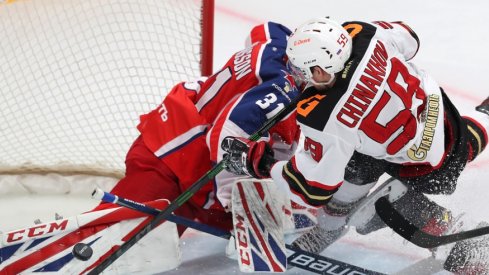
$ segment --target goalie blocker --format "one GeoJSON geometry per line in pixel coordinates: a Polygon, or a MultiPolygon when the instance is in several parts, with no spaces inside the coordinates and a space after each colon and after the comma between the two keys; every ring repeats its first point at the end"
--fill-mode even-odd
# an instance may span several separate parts
{"type": "MultiPolygon", "coordinates": [[[[122,243],[133,235],[137,228],[141,228],[150,221],[151,217],[138,211],[120,207],[85,213],[72,217],[35,225],[7,232],[1,234],[0,253],[0,274],[9,274],[50,272],[48,274],[78,274],[88,272],[104,259],[113,253],[122,243]],[[79,259],[73,255],[74,247],[81,243],[87,244],[94,251],[90,258],[79,259]]],[[[163,272],[177,267],[181,263],[178,233],[174,223],[163,222],[134,246],[107,270],[110,274],[143,274],[163,272]]],[[[168,201],[158,200],[147,204],[159,210],[167,207],[168,201]]]]}

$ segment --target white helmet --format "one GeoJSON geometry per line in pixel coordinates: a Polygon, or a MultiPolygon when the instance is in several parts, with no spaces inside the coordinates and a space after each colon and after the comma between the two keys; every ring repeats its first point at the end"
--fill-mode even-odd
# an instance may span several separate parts
{"type": "Polygon", "coordinates": [[[312,80],[312,73],[310,67],[319,66],[326,72],[333,75],[343,70],[345,64],[351,55],[352,47],[352,43],[351,38],[346,30],[341,25],[336,22],[326,18],[318,18],[306,22],[299,26],[289,38],[287,45],[286,53],[292,66],[289,66],[294,74],[301,73],[304,81],[308,82],[312,80]]]}

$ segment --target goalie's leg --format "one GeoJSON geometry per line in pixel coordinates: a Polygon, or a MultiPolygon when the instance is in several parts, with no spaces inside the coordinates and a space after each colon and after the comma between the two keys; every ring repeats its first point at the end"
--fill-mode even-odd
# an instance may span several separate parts
{"type": "MultiPolygon", "coordinates": [[[[168,163],[176,158],[172,155],[168,161],[157,158],[145,145],[142,138],[138,137],[128,152],[126,159],[126,175],[114,187],[110,193],[128,199],[139,202],[153,201],[160,199],[165,199],[171,202],[175,200],[187,187],[181,182],[193,182],[201,175],[201,171],[196,169],[207,169],[210,164],[204,161],[189,161],[188,165],[182,168],[188,170],[183,170],[177,175],[168,163]]],[[[198,218],[202,222],[213,225],[222,229],[229,230],[232,228],[232,218],[230,214],[225,212],[222,207],[213,209],[205,209],[201,206],[205,202],[204,192],[195,195],[188,201],[175,210],[176,215],[192,219],[198,218]],[[203,202],[198,206],[197,199],[203,202]]],[[[205,139],[199,139],[190,144],[185,147],[185,152],[202,151],[203,146],[205,146],[205,139]]],[[[99,210],[114,207],[114,204],[102,203],[94,209],[99,210]]],[[[178,227],[179,235],[182,235],[186,228],[180,225],[178,227]]],[[[193,154],[193,157],[199,157],[201,154],[193,154]]]]}
{"type": "Polygon", "coordinates": [[[287,196],[281,192],[271,180],[261,180],[247,179],[236,182],[233,187],[232,196],[232,206],[234,229],[234,233],[240,271],[247,272],[265,271],[270,272],[286,272],[287,262],[284,235],[285,228],[292,226],[292,222],[290,212],[287,216],[283,209],[288,202],[287,196]]]}
{"type": "MultiPolygon", "coordinates": [[[[19,274],[34,273],[39,271],[50,272],[54,274],[79,274],[84,273],[94,267],[99,262],[112,253],[114,249],[135,233],[135,229],[147,224],[150,219],[144,214],[132,210],[119,207],[94,211],[25,228],[4,233],[7,238],[2,238],[10,242],[0,244],[0,274],[19,274]],[[73,247],[79,243],[87,243],[93,251],[92,256],[80,260],[72,256],[73,247]],[[19,232],[34,232],[37,234],[30,236],[19,232]]],[[[120,274],[157,273],[176,268],[180,262],[179,240],[175,224],[168,222],[163,222],[143,238],[107,270],[110,274],[120,274]]],[[[160,209],[167,206],[168,202],[161,200],[150,203],[150,206],[160,209]]]]}

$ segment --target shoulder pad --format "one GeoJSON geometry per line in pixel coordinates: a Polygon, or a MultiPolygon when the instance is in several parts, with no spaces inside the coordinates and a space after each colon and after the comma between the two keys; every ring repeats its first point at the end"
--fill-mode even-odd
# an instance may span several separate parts
{"type": "Polygon", "coordinates": [[[306,90],[302,96],[304,99],[297,104],[297,121],[302,124],[317,130],[322,131],[327,123],[336,105],[345,92],[343,85],[338,85],[324,92],[319,91],[312,87],[306,90]]]}

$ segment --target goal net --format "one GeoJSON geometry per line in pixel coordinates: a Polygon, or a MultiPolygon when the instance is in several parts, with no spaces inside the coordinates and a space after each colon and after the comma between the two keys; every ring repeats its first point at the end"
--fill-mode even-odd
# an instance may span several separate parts
{"type": "Polygon", "coordinates": [[[203,1],[189,0],[30,0],[0,1],[0,174],[35,172],[79,173],[117,176],[123,176],[125,154],[138,134],[136,127],[140,115],[149,111],[158,105],[172,86],[181,81],[195,78],[202,74],[202,66],[209,68],[209,64],[212,60],[211,52],[207,52],[207,58],[203,58],[202,41],[210,41],[203,34],[212,34],[212,29],[203,31],[201,23],[212,17],[212,8],[208,9],[203,1]]]}

